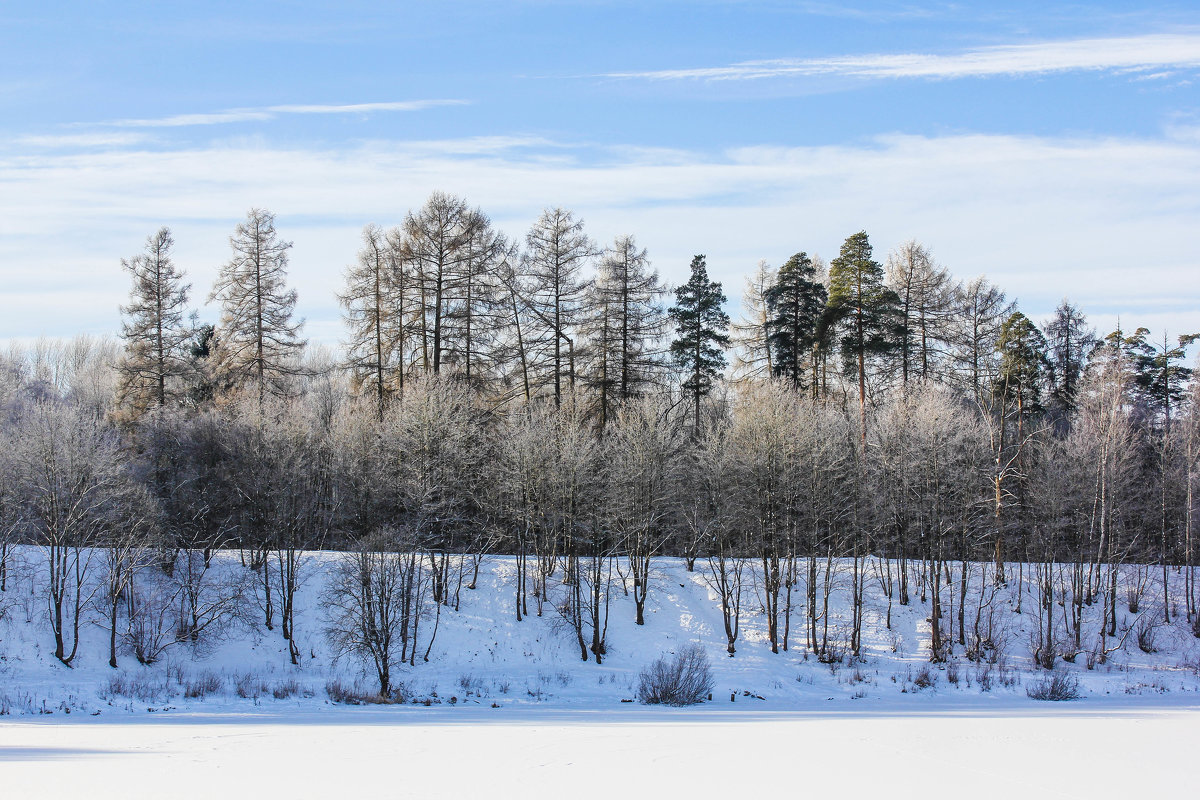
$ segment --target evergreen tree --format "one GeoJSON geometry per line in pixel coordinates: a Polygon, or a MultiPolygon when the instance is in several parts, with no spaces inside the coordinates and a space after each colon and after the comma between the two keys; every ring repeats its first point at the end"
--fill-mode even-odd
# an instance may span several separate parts
{"type": "Polygon", "coordinates": [[[1014,405],[1020,418],[1024,418],[1042,411],[1042,392],[1047,362],[1045,337],[1033,322],[1021,312],[1013,312],[1002,326],[997,346],[1000,356],[1000,373],[995,386],[995,392],[1003,402],[1014,405]]]}
{"type": "Polygon", "coordinates": [[[838,325],[842,332],[840,344],[846,373],[857,373],[860,411],[861,435],[866,436],[866,389],[868,360],[894,352],[898,348],[899,328],[897,321],[898,297],[883,284],[884,270],[872,257],[873,250],[865,230],[847,237],[841,248],[839,256],[831,262],[827,311],[830,321],[838,325]]]}
{"type": "Polygon", "coordinates": [[[264,209],[250,209],[245,221],[239,224],[230,240],[234,256],[222,269],[208,300],[221,300],[222,316],[217,329],[214,357],[217,382],[227,389],[237,389],[253,383],[260,406],[267,394],[284,396],[288,377],[299,374],[298,357],[305,344],[297,335],[304,322],[292,319],[297,293],[286,288],[287,252],[293,243],[280,240],[276,232],[274,215],[264,209]]]}
{"type": "Polygon", "coordinates": [[[125,354],[118,367],[119,372],[118,399],[137,414],[150,406],[163,407],[182,390],[178,381],[188,372],[187,345],[190,333],[182,322],[191,284],[183,284],[183,273],[176,268],[169,254],[174,243],[168,228],[163,227],[147,239],[145,252],[120,263],[133,277],[130,304],[122,307],[122,337],[125,341],[125,354]]]}
{"type": "Polygon", "coordinates": [[[764,294],[768,310],[768,341],[772,354],[772,371],[774,375],[789,380],[797,390],[805,388],[804,372],[811,363],[814,373],[810,380],[816,383],[815,362],[811,357],[822,315],[827,302],[827,292],[824,286],[816,281],[813,262],[804,251],[792,256],[779,270],[777,280],[764,294]]]}
{"type": "Polygon", "coordinates": [[[676,304],[668,310],[669,316],[676,326],[676,338],[670,346],[670,351],[677,365],[686,376],[682,387],[685,395],[692,399],[695,418],[695,430],[699,432],[701,399],[711,390],[712,385],[726,365],[724,350],[730,346],[730,339],[726,332],[729,326],[729,315],[722,309],[726,299],[720,283],[708,279],[705,255],[696,255],[691,262],[691,275],[688,282],[675,289],[676,304]]]}
{"type": "MultiPolygon", "coordinates": [[[[1146,405],[1162,424],[1164,433],[1169,432],[1172,410],[1184,401],[1193,370],[1178,363],[1186,357],[1188,347],[1199,338],[1200,334],[1180,335],[1175,346],[1170,345],[1165,332],[1161,345],[1150,344],[1143,336],[1138,345],[1139,354],[1137,366],[1137,388],[1146,405]]],[[[1143,328],[1138,331],[1149,333],[1143,328]]]]}
{"type": "Polygon", "coordinates": [[[1046,326],[1047,349],[1051,398],[1057,410],[1069,416],[1074,413],[1082,372],[1092,351],[1097,345],[1096,333],[1087,326],[1087,318],[1079,309],[1064,298],[1056,310],[1053,318],[1046,326]]]}

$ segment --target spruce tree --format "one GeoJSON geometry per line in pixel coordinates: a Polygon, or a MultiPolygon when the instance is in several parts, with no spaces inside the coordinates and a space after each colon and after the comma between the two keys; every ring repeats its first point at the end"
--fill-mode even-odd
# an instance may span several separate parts
{"type": "MultiPolygon", "coordinates": [[[[772,353],[772,371],[774,375],[789,380],[796,390],[805,388],[804,372],[811,359],[811,349],[816,341],[818,329],[827,300],[827,290],[816,280],[813,262],[804,251],[791,257],[779,270],[776,282],[764,294],[768,310],[768,344],[772,353]]],[[[816,380],[815,373],[811,379],[816,380]]]]}
{"type": "Polygon", "coordinates": [[[1058,411],[1069,417],[1074,413],[1079,386],[1085,364],[1097,344],[1095,331],[1088,327],[1086,317],[1079,309],[1064,298],[1056,310],[1053,318],[1046,326],[1047,350],[1051,398],[1058,411]]]}
{"type": "Polygon", "coordinates": [[[669,309],[669,317],[676,325],[676,338],[669,347],[672,357],[686,377],[682,387],[685,395],[692,399],[695,418],[695,431],[699,431],[701,398],[708,394],[726,364],[724,349],[731,345],[727,332],[730,320],[723,308],[726,299],[720,283],[708,279],[705,255],[696,255],[691,262],[691,275],[688,282],[675,289],[676,304],[669,309]]]}
{"type": "Polygon", "coordinates": [[[179,381],[188,371],[187,344],[190,333],[183,323],[190,284],[183,284],[183,273],[176,268],[169,254],[174,243],[169,228],[163,227],[147,239],[145,252],[120,263],[134,277],[129,305],[122,307],[122,337],[125,342],[125,354],[119,365],[118,396],[121,404],[139,413],[150,406],[162,407],[182,390],[179,381]]]}

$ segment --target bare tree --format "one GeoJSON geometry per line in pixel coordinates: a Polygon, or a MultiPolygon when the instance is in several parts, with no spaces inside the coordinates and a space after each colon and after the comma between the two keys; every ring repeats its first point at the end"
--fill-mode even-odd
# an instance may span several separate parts
{"type": "Polygon", "coordinates": [[[366,387],[375,399],[378,417],[382,421],[388,399],[397,387],[402,367],[398,362],[402,351],[402,340],[397,334],[397,329],[402,323],[399,266],[383,231],[376,224],[364,227],[362,236],[363,244],[355,264],[347,268],[345,292],[339,295],[349,336],[346,351],[355,386],[366,387]]]}
{"type": "Polygon", "coordinates": [[[588,285],[580,273],[596,249],[583,230],[583,222],[575,219],[571,212],[561,208],[546,209],[527,234],[522,269],[528,279],[531,295],[533,338],[547,357],[549,372],[544,381],[551,386],[555,405],[562,405],[565,388],[572,388],[575,383],[575,335],[581,312],[580,305],[588,285]]]}
{"type": "Polygon", "coordinates": [[[267,395],[286,396],[288,379],[298,373],[297,359],[306,342],[297,337],[304,320],[294,321],[293,315],[297,294],[285,286],[288,261],[287,253],[293,243],[280,240],[276,232],[274,215],[264,209],[250,209],[245,222],[239,223],[230,241],[234,257],[222,267],[209,299],[221,301],[222,315],[217,330],[214,358],[218,379],[228,390],[253,385],[260,406],[267,395]]]}
{"type": "Polygon", "coordinates": [[[374,670],[378,681],[380,697],[391,698],[395,691],[394,675],[404,663],[414,664],[419,647],[420,622],[429,597],[429,578],[415,544],[410,537],[391,529],[383,529],[357,543],[353,551],[338,556],[322,599],[327,615],[326,634],[339,656],[348,656],[361,660],[374,670]]]}
{"type": "Polygon", "coordinates": [[[119,365],[120,380],[118,392],[120,402],[138,413],[151,406],[162,407],[180,395],[182,379],[191,367],[186,354],[190,331],[184,324],[184,315],[191,284],[183,284],[183,273],[176,268],[171,258],[171,251],[174,241],[168,228],[163,227],[147,239],[145,252],[120,263],[134,277],[129,305],[122,307],[122,337],[125,342],[125,354],[119,365]]]}
{"type": "Polygon", "coordinates": [[[899,351],[903,384],[907,385],[912,375],[926,381],[931,377],[939,359],[947,334],[946,327],[955,290],[948,271],[936,263],[927,247],[913,240],[908,240],[889,254],[886,267],[888,282],[899,298],[901,335],[899,351]]]}
{"type": "Polygon", "coordinates": [[[603,252],[596,280],[590,286],[588,294],[590,308],[587,316],[589,369],[585,380],[597,396],[599,427],[603,430],[618,406],[644,394],[654,383],[659,349],[654,346],[662,336],[665,313],[657,301],[666,292],[655,271],[650,270],[645,249],[639,250],[632,236],[620,236],[603,252]]]}
{"type": "Polygon", "coordinates": [[[681,435],[681,422],[664,403],[646,399],[621,406],[604,444],[606,481],[605,486],[606,502],[605,514],[626,551],[631,571],[637,625],[645,624],[645,605],[649,590],[652,560],[668,542],[670,531],[667,523],[675,488],[676,472],[674,465],[679,443],[687,439],[681,435]]]}
{"type": "Polygon", "coordinates": [[[55,644],[54,656],[69,667],[78,653],[80,624],[95,587],[89,577],[103,533],[119,522],[114,517],[114,503],[133,486],[115,434],[92,415],[51,400],[35,404],[22,422],[22,435],[16,444],[21,493],[33,539],[45,556],[46,570],[47,610],[55,644]]]}
{"type": "Polygon", "coordinates": [[[768,341],[770,333],[769,327],[770,319],[766,298],[766,294],[775,281],[776,273],[765,260],[760,260],[752,274],[746,278],[742,296],[742,316],[731,325],[734,348],[734,358],[732,368],[733,380],[738,381],[767,377],[774,374],[771,348],[768,341]]]}

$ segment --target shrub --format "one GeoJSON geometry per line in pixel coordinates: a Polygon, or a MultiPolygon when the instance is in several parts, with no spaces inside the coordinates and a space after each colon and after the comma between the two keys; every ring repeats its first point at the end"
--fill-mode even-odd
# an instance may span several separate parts
{"type": "Polygon", "coordinates": [[[912,678],[912,683],[916,689],[925,689],[935,687],[937,682],[937,675],[932,672],[928,665],[924,665],[920,671],[916,676],[912,678]]]}
{"type": "Polygon", "coordinates": [[[1158,652],[1156,640],[1157,636],[1157,630],[1161,623],[1161,617],[1142,616],[1135,624],[1135,632],[1138,646],[1144,653],[1151,654],[1158,652]]]}
{"type": "Polygon", "coordinates": [[[273,686],[271,692],[274,699],[279,700],[286,699],[294,695],[312,696],[307,692],[303,692],[299,683],[294,679],[289,678],[285,680],[278,682],[273,686]]]}
{"type": "Polygon", "coordinates": [[[382,696],[377,693],[363,689],[360,685],[347,686],[337,679],[333,679],[326,683],[326,692],[332,702],[337,704],[356,705],[365,705],[402,703],[409,687],[402,685],[390,696],[382,696]]]}
{"type": "Polygon", "coordinates": [[[1053,701],[1064,701],[1078,699],[1081,695],[1078,678],[1062,672],[1057,672],[1026,688],[1026,692],[1029,697],[1036,700],[1053,701]]]}
{"type": "Polygon", "coordinates": [[[134,699],[143,702],[164,702],[175,695],[166,676],[154,676],[138,672],[132,673],[120,672],[111,676],[106,686],[101,689],[99,693],[102,699],[109,700],[119,697],[134,699]]]}
{"type": "Polygon", "coordinates": [[[637,693],[639,701],[645,704],[660,704],[676,706],[693,705],[701,702],[712,692],[713,682],[709,661],[703,650],[698,645],[691,645],[680,652],[673,659],[659,658],[640,673],[637,693]]]}
{"type": "Polygon", "coordinates": [[[238,676],[235,683],[235,691],[238,697],[245,699],[258,699],[269,691],[270,687],[263,678],[251,672],[238,676]]]}
{"type": "Polygon", "coordinates": [[[188,681],[185,686],[184,697],[192,699],[202,699],[221,690],[223,683],[222,678],[214,672],[204,671],[197,679],[188,681]]]}

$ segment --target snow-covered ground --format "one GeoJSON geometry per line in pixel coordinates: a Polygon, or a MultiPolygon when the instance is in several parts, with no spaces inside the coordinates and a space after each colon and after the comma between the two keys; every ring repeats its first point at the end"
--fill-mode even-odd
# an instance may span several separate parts
{"type": "MultiPolygon", "coordinates": [[[[1037,603],[1030,593],[1015,613],[1015,580],[996,601],[1005,653],[993,663],[970,661],[959,646],[949,664],[929,665],[929,605],[915,592],[909,606],[892,605],[892,628],[885,626],[887,598],[874,578],[868,588],[862,662],[823,664],[806,651],[800,615],[793,620],[790,650],[771,654],[753,585],[747,587],[736,657],[727,657],[719,603],[699,564],[693,574],[672,558],[656,561],[644,627],[635,625],[633,599],[614,586],[605,663],[582,662],[572,633],[549,605],[544,616],[515,620],[511,558],[488,558],[476,590],[462,589],[460,610],[443,609],[429,662],[401,669],[405,705],[349,706],[332,703],[326,688],[332,681],[371,692],[374,677],[348,658],[332,659],[320,599],[334,554],[311,555],[299,600],[296,632],[303,663],[292,667],[279,631],[235,623],[201,652],[178,644],[157,664],[142,667],[126,652],[117,671],[107,665],[107,632],[99,622],[86,625],[79,657],[70,670],[54,659],[39,578],[39,552],[27,549],[6,593],[9,612],[0,624],[0,709],[12,716],[0,717],[0,797],[87,790],[94,796],[239,796],[249,780],[277,795],[344,796],[348,787],[374,785],[420,796],[522,796],[553,789],[576,797],[695,790],[714,797],[755,788],[830,789],[849,796],[877,790],[902,798],[970,785],[974,796],[1010,796],[1015,791],[1094,797],[1180,786],[1197,776],[1193,754],[1200,717],[1200,644],[1183,618],[1154,628],[1155,653],[1142,652],[1131,635],[1107,661],[1088,670],[1084,655],[1054,669],[1079,681],[1082,697],[1071,703],[1030,700],[1025,690],[1045,678],[1029,654],[1037,603]],[[705,648],[715,677],[712,702],[686,709],[653,709],[633,703],[638,672],[655,659],[694,642],[705,648]]],[[[1138,614],[1121,605],[1123,627],[1160,611],[1161,588],[1150,578],[1138,614]]],[[[842,631],[849,611],[843,575],[834,591],[831,630],[842,631]]],[[[1085,645],[1094,639],[1097,607],[1086,631],[1085,645]]],[[[222,568],[240,570],[236,555],[227,554],[222,568]]]]}
{"type": "Polygon", "coordinates": [[[1200,708],[1174,706],[1157,698],[1131,710],[1125,702],[1096,708],[1089,704],[951,710],[909,707],[904,713],[844,705],[830,711],[756,713],[720,708],[651,711],[637,706],[603,710],[367,708],[332,712],[198,715],[69,722],[61,718],[0,724],[0,793],[5,797],[235,798],[249,795],[293,798],[408,797],[711,797],[721,798],[783,796],[925,798],[942,796],[1079,798],[1179,796],[1197,783],[1195,755],[1200,708]]]}

